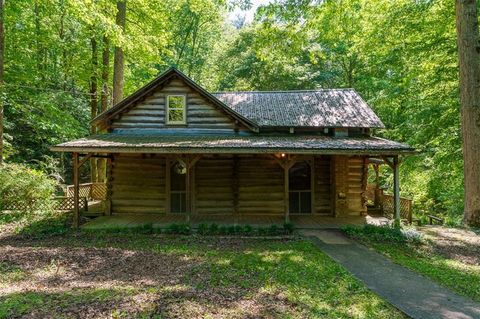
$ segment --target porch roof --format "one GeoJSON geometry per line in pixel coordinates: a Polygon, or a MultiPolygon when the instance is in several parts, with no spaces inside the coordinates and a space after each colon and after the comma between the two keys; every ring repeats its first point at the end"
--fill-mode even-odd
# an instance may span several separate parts
{"type": "Polygon", "coordinates": [[[315,135],[200,135],[156,135],[122,134],[109,133],[109,134],[95,135],[59,144],[51,148],[53,151],[74,152],[123,153],[262,153],[320,154],[351,154],[384,155],[411,154],[416,151],[408,145],[376,137],[334,137],[315,135]]]}

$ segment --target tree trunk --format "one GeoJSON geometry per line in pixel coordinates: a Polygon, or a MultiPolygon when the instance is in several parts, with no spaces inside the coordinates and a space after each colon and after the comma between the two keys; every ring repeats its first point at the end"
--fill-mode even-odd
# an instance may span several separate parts
{"type": "MultiPolygon", "coordinates": [[[[4,88],[4,55],[5,44],[4,23],[4,0],[0,0],[0,93],[4,88]]],[[[3,124],[4,120],[3,116],[4,108],[3,103],[3,99],[0,99],[0,165],[4,164],[3,163],[3,124]]]]}
{"type": "Polygon", "coordinates": [[[464,202],[465,206],[464,211],[464,222],[470,225],[480,226],[480,48],[476,0],[456,0],[456,11],[457,41],[459,56],[460,84],[461,117],[462,129],[464,166],[464,175],[465,193],[464,202]]]}
{"type": "Polygon", "coordinates": [[[102,81],[101,104],[101,113],[107,110],[109,103],[109,89],[108,84],[109,80],[110,54],[110,46],[108,38],[105,35],[103,38],[103,42],[102,65],[102,81]]]}
{"type": "MultiPolygon", "coordinates": [[[[98,58],[97,42],[94,35],[91,39],[92,59],[92,66],[90,84],[90,99],[91,115],[91,119],[94,119],[97,115],[97,110],[98,106],[97,102],[97,78],[98,62],[98,58]]],[[[90,161],[91,178],[91,182],[97,182],[97,178],[98,174],[97,169],[97,162],[96,158],[91,158],[90,161]]],[[[91,125],[91,134],[96,134],[96,129],[95,125],[91,125]]]]}
{"type": "MultiPolygon", "coordinates": [[[[114,59],[113,82],[113,106],[120,102],[123,98],[124,80],[124,56],[123,49],[118,44],[115,48],[114,59]]],[[[121,0],[117,2],[117,8],[116,23],[121,29],[123,34],[125,30],[126,10],[126,0],[121,0]]]]}
{"type": "MultiPolygon", "coordinates": [[[[110,56],[110,46],[108,38],[104,35],[103,40],[102,67],[102,83],[101,102],[100,107],[102,112],[106,111],[109,107],[109,89],[108,84],[109,78],[110,56]]],[[[97,161],[97,182],[106,182],[106,159],[100,158],[97,161]]]]}

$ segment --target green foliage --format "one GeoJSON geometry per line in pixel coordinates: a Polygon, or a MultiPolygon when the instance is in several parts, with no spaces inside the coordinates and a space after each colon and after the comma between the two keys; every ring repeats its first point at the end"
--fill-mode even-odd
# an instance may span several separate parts
{"type": "Polygon", "coordinates": [[[208,234],[214,235],[212,234],[217,234],[219,230],[219,228],[217,224],[213,223],[211,224],[210,224],[208,232],[210,233],[208,234]]]}
{"type": "Polygon", "coordinates": [[[52,199],[57,185],[56,182],[41,171],[29,168],[23,165],[17,164],[5,164],[0,166],[0,210],[4,207],[10,207],[15,203],[26,204],[27,210],[22,213],[28,213],[40,209],[47,212],[51,210],[53,204],[52,199]]]}
{"type": "Polygon", "coordinates": [[[243,228],[243,232],[245,235],[249,235],[253,233],[253,228],[252,226],[247,224],[247,226],[246,224],[243,228]]]}
{"type": "Polygon", "coordinates": [[[288,222],[287,222],[283,224],[283,228],[286,234],[292,234],[294,232],[294,228],[295,228],[293,224],[294,223],[288,222]]]}
{"type": "Polygon", "coordinates": [[[197,230],[198,234],[203,235],[207,235],[209,232],[209,226],[207,224],[203,223],[201,224],[199,224],[197,230]]]}
{"type": "Polygon", "coordinates": [[[421,234],[412,229],[408,229],[406,230],[399,227],[367,225],[363,226],[345,226],[342,230],[349,236],[355,238],[371,241],[377,242],[398,243],[420,243],[421,239],[421,234]]]}
{"type": "MultiPolygon", "coordinates": [[[[417,216],[434,213],[446,217],[454,223],[460,222],[463,211],[463,174],[459,112],[458,80],[454,2],[446,0],[434,1],[418,1],[400,0],[395,2],[359,0],[341,1],[277,1],[258,9],[254,24],[240,30],[232,43],[224,53],[219,67],[219,90],[261,90],[354,87],[374,109],[385,124],[386,130],[376,132],[380,136],[408,143],[420,151],[419,155],[407,158],[401,166],[402,194],[414,199],[414,211],[417,216]]],[[[381,170],[381,184],[392,190],[393,180],[391,170],[387,167],[381,170]]]]}
{"type": "MultiPolygon", "coordinates": [[[[258,8],[254,23],[235,28],[225,19],[227,10],[244,5],[249,1],[173,0],[132,1],[128,3],[126,32],[122,32],[115,24],[115,3],[111,1],[6,1],[5,33],[7,37],[5,83],[0,98],[5,106],[5,136],[7,161],[27,163],[39,169],[51,145],[88,134],[90,114],[90,78],[97,77],[100,86],[100,69],[104,35],[110,40],[110,77],[112,72],[113,46],[121,46],[125,52],[125,95],[132,93],[170,65],[176,66],[209,90],[277,90],[352,87],[357,90],[379,115],[387,128],[376,135],[408,143],[419,150],[421,154],[405,159],[401,169],[402,194],[414,199],[414,212],[419,217],[432,213],[443,216],[451,224],[459,223],[463,212],[463,183],[455,23],[454,4],[451,0],[428,1],[399,0],[394,2],[359,0],[331,1],[276,1],[258,8]],[[92,39],[97,41],[99,69],[93,71],[90,64],[92,53],[90,44],[92,39]]],[[[63,179],[69,181],[69,158],[55,153],[63,179]]],[[[381,184],[391,189],[393,182],[391,171],[384,167],[381,171],[381,184]]]]}
{"type": "Polygon", "coordinates": [[[191,233],[191,227],[187,224],[178,224],[172,223],[174,224],[171,224],[167,227],[166,232],[170,234],[174,234],[187,235],[191,233]]]}

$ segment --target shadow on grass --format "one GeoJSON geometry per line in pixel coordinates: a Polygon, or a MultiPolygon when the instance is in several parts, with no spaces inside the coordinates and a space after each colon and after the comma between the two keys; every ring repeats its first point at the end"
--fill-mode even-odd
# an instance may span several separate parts
{"type": "Polygon", "coordinates": [[[76,290],[68,290],[64,292],[15,292],[0,296],[0,318],[15,318],[23,316],[36,317],[40,318],[47,317],[51,318],[60,317],[94,317],[101,314],[109,314],[127,297],[132,293],[128,290],[102,289],[78,289],[76,290]]]}
{"type": "MultiPolygon", "coordinates": [[[[9,249],[2,251],[0,261],[35,274],[37,269],[48,269],[53,259],[61,270],[53,269],[42,272],[43,276],[30,276],[36,285],[50,289],[66,288],[77,287],[100,287],[111,284],[116,289],[120,287],[131,287],[146,299],[150,305],[147,314],[157,314],[167,317],[203,317],[207,315],[232,317],[322,317],[353,318],[357,317],[400,318],[400,314],[370,292],[342,268],[319,251],[309,242],[301,240],[275,240],[210,238],[190,236],[116,235],[76,233],[52,238],[9,242],[9,249]]],[[[125,307],[119,306],[118,311],[128,311],[125,307]]],[[[25,297],[23,302],[29,304],[29,298],[25,297]]],[[[54,304],[61,303],[52,298],[54,304]]]]}

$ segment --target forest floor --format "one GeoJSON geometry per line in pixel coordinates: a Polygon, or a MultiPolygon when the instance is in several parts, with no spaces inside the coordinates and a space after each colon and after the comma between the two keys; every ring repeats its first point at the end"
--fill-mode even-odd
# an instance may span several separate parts
{"type": "MultiPolygon", "coordinates": [[[[20,235],[8,232],[13,227],[4,227],[0,242],[0,318],[405,318],[403,314],[370,291],[365,286],[319,250],[311,242],[300,238],[280,239],[263,239],[226,237],[182,236],[159,234],[110,234],[67,231],[59,235],[20,235]]],[[[52,231],[61,233],[60,228],[55,226],[52,231]]]]}
{"type": "Polygon", "coordinates": [[[423,236],[419,242],[392,242],[388,240],[382,240],[368,234],[364,234],[360,231],[348,234],[366,245],[387,256],[395,262],[420,273],[432,279],[438,283],[474,300],[480,303],[480,231],[439,226],[416,227],[415,231],[419,232],[423,236]]]}

